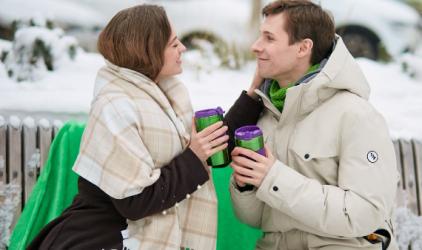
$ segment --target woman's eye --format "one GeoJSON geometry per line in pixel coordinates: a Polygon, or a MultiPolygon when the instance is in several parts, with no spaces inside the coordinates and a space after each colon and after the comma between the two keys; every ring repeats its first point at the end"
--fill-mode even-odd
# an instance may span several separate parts
{"type": "Polygon", "coordinates": [[[268,41],[269,40],[273,40],[273,38],[269,36],[267,36],[268,41]]]}
{"type": "Polygon", "coordinates": [[[178,44],[176,44],[172,47],[175,48],[179,47],[178,46],[178,44]]]}

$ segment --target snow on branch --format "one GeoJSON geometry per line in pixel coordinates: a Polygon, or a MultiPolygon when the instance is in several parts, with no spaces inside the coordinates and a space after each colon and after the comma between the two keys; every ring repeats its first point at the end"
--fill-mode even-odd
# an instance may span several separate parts
{"type": "Polygon", "coordinates": [[[38,15],[26,22],[19,20],[13,22],[12,26],[15,31],[13,45],[10,51],[3,51],[0,57],[1,61],[5,64],[7,73],[10,78],[18,82],[27,81],[37,81],[41,79],[46,75],[48,71],[53,71],[60,66],[60,62],[64,60],[72,60],[76,57],[77,39],[71,36],[64,36],[64,31],[60,28],[53,28],[53,20],[46,19],[40,15],[38,15]]]}

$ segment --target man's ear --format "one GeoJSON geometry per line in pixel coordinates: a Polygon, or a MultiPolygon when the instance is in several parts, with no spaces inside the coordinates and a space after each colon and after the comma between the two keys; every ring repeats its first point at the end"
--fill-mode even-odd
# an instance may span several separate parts
{"type": "Polygon", "coordinates": [[[298,57],[303,57],[310,56],[312,52],[313,45],[313,41],[311,39],[307,38],[305,39],[303,39],[300,43],[300,45],[298,53],[298,57]]]}

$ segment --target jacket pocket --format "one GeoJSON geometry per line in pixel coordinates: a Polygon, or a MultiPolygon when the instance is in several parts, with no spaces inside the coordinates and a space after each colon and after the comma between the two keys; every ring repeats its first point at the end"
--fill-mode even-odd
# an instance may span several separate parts
{"type": "Polygon", "coordinates": [[[301,142],[295,141],[290,150],[291,152],[292,161],[290,161],[291,167],[300,173],[310,178],[318,180],[321,184],[326,185],[338,185],[338,169],[339,165],[338,154],[336,147],[323,145],[309,146],[309,143],[305,142],[301,142]]]}

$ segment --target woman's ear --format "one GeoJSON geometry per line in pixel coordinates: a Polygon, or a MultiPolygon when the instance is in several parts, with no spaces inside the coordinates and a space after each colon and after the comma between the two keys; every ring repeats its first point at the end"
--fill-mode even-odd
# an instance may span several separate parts
{"type": "Polygon", "coordinates": [[[313,45],[313,41],[311,39],[307,38],[305,39],[303,39],[300,43],[300,45],[298,53],[298,57],[303,57],[310,56],[312,52],[313,45]]]}

